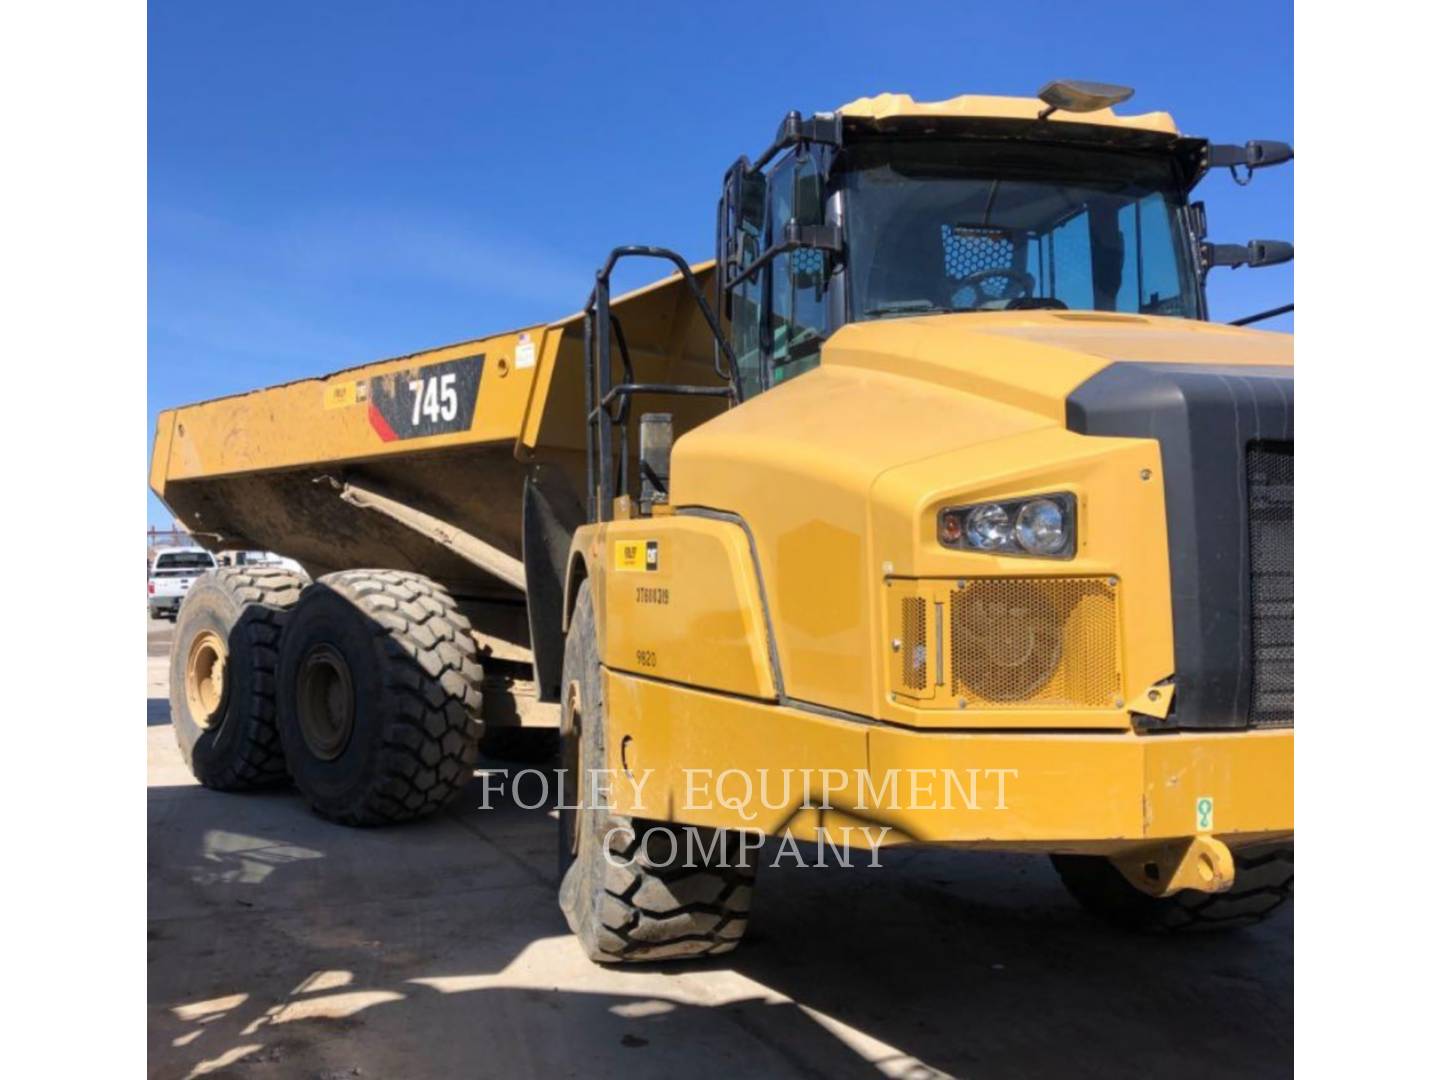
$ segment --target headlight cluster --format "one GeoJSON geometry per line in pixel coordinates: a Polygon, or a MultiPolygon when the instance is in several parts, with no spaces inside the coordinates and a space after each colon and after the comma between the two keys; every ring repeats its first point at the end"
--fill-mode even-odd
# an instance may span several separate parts
{"type": "Polygon", "coordinates": [[[1055,493],[1026,499],[991,502],[943,508],[938,519],[939,542],[948,547],[1014,555],[1068,558],[1074,556],[1076,543],[1075,497],[1067,493],[1055,493]]]}

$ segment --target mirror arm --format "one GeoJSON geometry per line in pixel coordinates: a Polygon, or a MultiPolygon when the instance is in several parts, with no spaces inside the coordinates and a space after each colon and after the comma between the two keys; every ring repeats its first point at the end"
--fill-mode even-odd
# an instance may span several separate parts
{"type": "Polygon", "coordinates": [[[828,225],[800,225],[792,220],[785,226],[784,239],[774,244],[761,253],[745,268],[736,272],[726,284],[728,289],[752,277],[766,265],[782,254],[801,249],[816,249],[837,255],[844,251],[839,227],[828,225]]]}
{"type": "Polygon", "coordinates": [[[834,114],[818,114],[808,119],[803,119],[798,111],[790,111],[782,121],[774,141],[750,167],[751,171],[759,170],[789,147],[802,143],[825,145],[837,147],[841,145],[841,118],[834,114]]]}
{"type": "Polygon", "coordinates": [[[1204,241],[1201,245],[1201,265],[1204,273],[1221,266],[1236,268],[1249,264],[1249,246],[1238,244],[1217,244],[1204,241]]]}

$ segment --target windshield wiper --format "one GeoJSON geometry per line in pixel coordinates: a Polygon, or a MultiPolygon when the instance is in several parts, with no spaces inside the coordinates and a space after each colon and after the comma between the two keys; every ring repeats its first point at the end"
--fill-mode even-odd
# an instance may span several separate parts
{"type": "Polygon", "coordinates": [[[885,317],[941,313],[961,313],[979,310],[975,308],[946,306],[935,305],[932,301],[917,299],[889,303],[866,309],[865,315],[871,317],[885,317]]]}

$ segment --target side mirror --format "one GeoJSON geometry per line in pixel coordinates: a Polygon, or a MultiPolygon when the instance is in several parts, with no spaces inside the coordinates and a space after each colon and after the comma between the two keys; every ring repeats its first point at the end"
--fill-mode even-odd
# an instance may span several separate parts
{"type": "Polygon", "coordinates": [[[1209,153],[1210,164],[1214,167],[1226,167],[1243,166],[1252,169],[1278,165],[1294,159],[1294,152],[1290,144],[1278,141],[1252,140],[1243,146],[1223,144],[1212,144],[1209,153]]]}
{"type": "Polygon", "coordinates": [[[1233,268],[1244,266],[1255,268],[1282,264],[1294,259],[1294,251],[1292,243],[1275,240],[1252,240],[1247,245],[1206,243],[1202,245],[1202,265],[1205,270],[1223,266],[1233,268]]]}
{"type": "Polygon", "coordinates": [[[1211,144],[1208,149],[1208,163],[1211,168],[1228,168],[1236,182],[1242,185],[1248,184],[1255,170],[1282,164],[1294,159],[1294,151],[1291,145],[1282,141],[1260,140],[1251,140],[1243,146],[1226,144],[1211,144]],[[1242,178],[1241,169],[1245,170],[1242,178]]]}
{"type": "Polygon", "coordinates": [[[1247,246],[1249,257],[1248,265],[1253,268],[1282,264],[1292,261],[1294,257],[1293,243],[1274,240],[1251,240],[1247,246]]]}

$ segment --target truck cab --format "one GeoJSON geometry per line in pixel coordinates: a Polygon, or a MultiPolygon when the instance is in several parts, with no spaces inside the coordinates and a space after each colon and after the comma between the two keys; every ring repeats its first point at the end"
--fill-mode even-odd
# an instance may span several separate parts
{"type": "MultiPolygon", "coordinates": [[[[715,368],[729,377],[730,408],[656,437],[667,417],[640,416],[639,488],[622,467],[629,438],[592,421],[591,524],[575,535],[588,601],[569,616],[592,624],[603,678],[567,705],[568,764],[653,772],[641,794],[619,785],[618,808],[643,840],[661,823],[825,841],[837,829],[886,827],[888,843],[942,843],[1049,852],[1076,898],[1108,918],[1150,928],[1240,924],[1275,911],[1289,894],[1293,819],[1293,356],[1290,336],[1210,322],[1203,285],[1214,266],[1270,266],[1292,256],[1283,241],[1212,244],[1194,185],[1220,166],[1242,178],[1292,156],[1282,143],[1224,146],[1181,135],[1168,114],[1116,115],[1124,87],[1051,83],[1035,100],[968,96],[931,103],[885,94],[807,118],[786,116],[770,148],[726,173],[717,220],[715,368]],[[694,775],[744,775],[749,786],[828,771],[845,780],[777,806],[692,804],[694,775]],[[969,776],[963,798],[937,804],[928,785],[877,806],[887,780],[969,776]],[[603,700],[604,751],[585,740],[603,700]]],[[[682,932],[667,941],[645,912],[594,909],[562,892],[562,908],[595,959],[638,959],[687,953],[682,932]]],[[[586,326],[593,366],[591,402],[698,391],[629,376],[644,345],[614,335],[602,273],[586,326]]],[[[600,848],[580,818],[571,842],[578,868],[600,848]]],[[[704,929],[707,947],[726,948],[725,930],[704,929]]],[[[710,869],[716,892],[729,888],[723,863],[710,869]]]]}
{"type": "MultiPolygon", "coordinates": [[[[725,175],[718,226],[719,303],[728,319],[743,395],[748,397],[816,365],[821,343],[846,323],[939,314],[1014,311],[1088,311],[1206,320],[1205,277],[1220,256],[1236,260],[1235,246],[1208,243],[1204,204],[1190,201],[1191,190],[1220,162],[1267,167],[1289,159],[1284,144],[1253,142],[1242,148],[1181,136],[1167,113],[1120,117],[1108,106],[1075,113],[1055,110],[1042,118],[1026,99],[967,96],[936,103],[917,103],[907,95],[887,94],[850,103],[831,114],[786,117],[773,144],[753,163],[742,156],[725,175]]],[[[1289,244],[1262,241],[1244,251],[1245,265],[1269,265],[1290,258],[1289,244]]]]}

